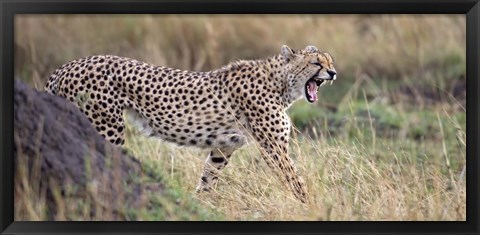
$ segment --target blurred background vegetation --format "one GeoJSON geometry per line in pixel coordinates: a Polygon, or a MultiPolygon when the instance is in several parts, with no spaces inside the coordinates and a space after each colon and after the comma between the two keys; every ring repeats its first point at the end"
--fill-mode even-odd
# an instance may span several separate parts
{"type": "MultiPolygon", "coordinates": [[[[128,57],[158,65],[188,70],[210,71],[237,59],[259,59],[278,54],[283,43],[297,50],[311,44],[332,54],[338,74],[337,82],[320,88],[318,102],[312,105],[304,101],[297,102],[289,111],[296,128],[293,148],[298,164],[311,186],[321,195],[309,208],[323,208],[312,214],[305,209],[298,209],[293,198],[274,211],[268,206],[285,200],[284,189],[259,194],[254,190],[242,199],[228,193],[230,187],[241,189],[253,187],[233,178],[246,178],[244,170],[252,168],[251,164],[261,164],[252,160],[259,157],[244,153],[235,165],[243,170],[225,169],[226,181],[229,185],[219,190],[221,198],[212,199],[200,195],[200,205],[223,215],[225,219],[283,219],[374,220],[465,220],[465,175],[466,81],[466,24],[464,15],[108,15],[17,15],[15,19],[15,78],[25,81],[41,91],[49,75],[58,67],[71,60],[95,54],[110,54],[128,57]],[[370,178],[359,178],[345,187],[346,178],[333,178],[323,170],[326,164],[334,174],[348,169],[351,174],[373,174],[370,178]],[[401,196],[395,205],[383,197],[393,197],[369,191],[382,184],[375,180],[385,180],[384,191],[391,190],[401,196]],[[390,213],[377,214],[370,212],[372,206],[391,209],[390,213]],[[333,165],[327,156],[333,155],[340,160],[333,165]],[[361,190],[349,187],[358,184],[368,188],[361,190]],[[232,205],[232,200],[243,201],[241,205],[232,205]],[[385,200],[371,201],[373,195],[385,200]],[[309,172],[322,169],[322,174],[309,172]],[[340,207],[338,200],[346,200],[340,207]],[[358,168],[351,168],[350,163],[354,163],[358,168]],[[360,156],[352,160],[350,156],[360,156]]],[[[159,171],[168,172],[172,187],[182,192],[193,191],[205,156],[168,148],[133,135],[126,145],[148,164],[158,166],[159,171]],[[176,164],[167,157],[161,158],[156,156],[172,154],[181,156],[176,164]],[[186,162],[196,162],[195,166],[185,167],[186,162]]],[[[260,186],[272,184],[266,174],[265,182],[259,179],[260,186]]]]}

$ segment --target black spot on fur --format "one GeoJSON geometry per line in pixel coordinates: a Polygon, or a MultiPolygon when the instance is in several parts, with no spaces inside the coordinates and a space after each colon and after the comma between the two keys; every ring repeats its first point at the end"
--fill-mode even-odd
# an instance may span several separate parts
{"type": "Polygon", "coordinates": [[[213,163],[223,163],[225,160],[225,158],[221,157],[212,157],[211,160],[213,163]]]}

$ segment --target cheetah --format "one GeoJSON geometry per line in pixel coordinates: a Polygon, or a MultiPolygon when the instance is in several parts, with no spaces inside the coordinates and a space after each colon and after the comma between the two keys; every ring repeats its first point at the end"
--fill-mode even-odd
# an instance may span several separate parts
{"type": "Polygon", "coordinates": [[[193,146],[210,150],[195,191],[208,191],[216,186],[220,172],[226,166],[235,150],[246,144],[248,137],[256,140],[262,151],[263,158],[269,166],[301,202],[307,203],[308,193],[306,185],[288,154],[288,148],[291,123],[286,111],[295,101],[304,98],[311,103],[317,101],[317,90],[328,81],[333,82],[337,77],[332,56],[311,46],[295,51],[284,44],[279,54],[263,60],[239,60],[215,70],[206,72],[186,71],[153,65],[133,59],[109,55],[96,55],[72,61],[60,67],[50,76],[45,88],[46,92],[65,98],[77,106],[87,117],[100,134],[109,141],[119,146],[123,145],[125,128],[124,111],[135,119],[146,135],[185,146],[193,146]]]}

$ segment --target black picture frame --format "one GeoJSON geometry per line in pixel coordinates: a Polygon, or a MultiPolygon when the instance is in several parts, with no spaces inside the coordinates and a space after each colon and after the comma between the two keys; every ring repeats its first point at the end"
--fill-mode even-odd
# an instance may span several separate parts
{"type": "Polygon", "coordinates": [[[83,1],[53,0],[32,1],[22,0],[4,0],[0,2],[1,14],[1,32],[0,95],[2,103],[0,107],[0,133],[2,133],[0,145],[1,156],[0,161],[1,170],[0,179],[1,196],[0,201],[0,231],[4,234],[60,234],[73,233],[77,234],[108,233],[154,233],[158,234],[162,233],[247,234],[269,233],[276,234],[319,234],[342,233],[346,234],[361,233],[371,234],[404,233],[478,234],[479,189],[478,134],[480,130],[478,124],[478,103],[480,88],[478,84],[479,72],[479,25],[480,5],[478,0],[337,0],[248,0],[244,1],[224,0],[206,0],[202,1],[188,0],[173,1],[123,0],[87,0],[83,1]],[[13,95],[14,54],[13,50],[14,34],[14,15],[19,14],[139,14],[152,13],[159,14],[166,13],[189,14],[203,13],[212,14],[264,14],[333,14],[465,14],[467,27],[467,127],[467,220],[456,222],[14,222],[13,195],[13,95]]]}

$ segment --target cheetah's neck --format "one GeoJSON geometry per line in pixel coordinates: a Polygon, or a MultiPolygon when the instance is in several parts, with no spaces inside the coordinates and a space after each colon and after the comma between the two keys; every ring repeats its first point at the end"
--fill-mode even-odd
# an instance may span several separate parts
{"type": "Polygon", "coordinates": [[[266,59],[260,60],[241,60],[234,62],[228,64],[219,69],[211,72],[216,73],[237,73],[246,67],[253,67],[258,68],[266,73],[268,86],[270,88],[270,92],[278,94],[279,101],[286,109],[298,98],[292,97],[292,93],[291,89],[288,84],[286,71],[284,69],[286,62],[284,58],[280,55],[276,55],[266,59]]]}
{"type": "Polygon", "coordinates": [[[296,79],[287,77],[294,75],[289,75],[285,69],[286,61],[281,55],[278,55],[273,57],[266,60],[265,63],[270,73],[270,80],[275,82],[277,84],[281,84],[281,86],[277,86],[276,92],[280,92],[280,97],[282,97],[282,101],[283,106],[287,109],[296,101],[303,97],[303,93],[299,92],[295,85],[296,84],[290,84],[291,81],[296,81],[296,79]]]}

